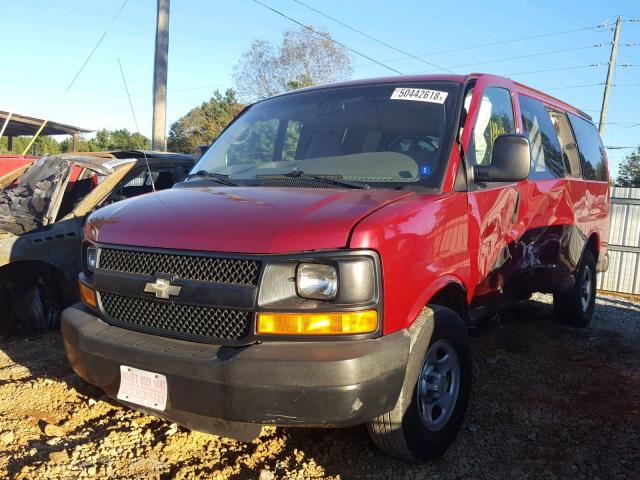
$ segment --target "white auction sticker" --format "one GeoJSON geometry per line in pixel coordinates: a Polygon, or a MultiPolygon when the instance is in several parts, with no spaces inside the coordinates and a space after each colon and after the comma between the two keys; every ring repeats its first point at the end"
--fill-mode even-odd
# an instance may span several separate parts
{"type": "Polygon", "coordinates": [[[103,166],[113,169],[121,165],[130,163],[138,161],[134,158],[127,158],[125,159],[114,159],[103,163],[103,166]]]}
{"type": "Polygon", "coordinates": [[[165,375],[138,369],[124,365],[120,365],[120,384],[117,398],[120,400],[162,411],[166,409],[167,395],[167,380],[165,375]]]}
{"type": "Polygon", "coordinates": [[[390,98],[396,100],[407,100],[443,104],[448,96],[448,92],[427,89],[413,88],[396,88],[390,98]]]}

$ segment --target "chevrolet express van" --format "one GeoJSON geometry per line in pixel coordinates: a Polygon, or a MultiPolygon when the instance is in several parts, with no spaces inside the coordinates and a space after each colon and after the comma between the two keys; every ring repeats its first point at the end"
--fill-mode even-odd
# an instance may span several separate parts
{"type": "Polygon", "coordinates": [[[505,78],[486,74],[409,76],[347,82],[291,92],[253,104],[234,120],[201,158],[185,181],[168,190],[124,201],[94,212],[85,226],[84,271],[79,278],[83,302],[63,311],[62,328],[67,355],[76,373],[131,408],[163,417],[194,429],[249,441],[258,435],[262,425],[341,427],[366,423],[375,444],[387,453],[411,461],[422,461],[442,454],[460,429],[470,396],[472,367],[467,327],[513,300],[526,299],[533,292],[552,292],[558,321],[579,327],[587,326],[594,313],[596,272],[607,268],[609,181],[605,151],[590,116],[559,100],[505,78]]]}

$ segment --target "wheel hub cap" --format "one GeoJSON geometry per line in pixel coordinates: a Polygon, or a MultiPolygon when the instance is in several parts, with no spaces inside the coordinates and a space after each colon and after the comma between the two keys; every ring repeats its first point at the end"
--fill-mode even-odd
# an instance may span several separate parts
{"type": "Polygon", "coordinates": [[[418,381],[417,395],[419,415],[423,424],[428,430],[437,431],[445,427],[453,412],[457,401],[460,382],[460,365],[458,356],[452,344],[445,340],[438,340],[428,350],[418,381]]]}
{"type": "Polygon", "coordinates": [[[582,276],[580,288],[580,296],[581,306],[584,312],[588,310],[590,303],[592,292],[592,277],[590,268],[585,268],[582,276]]]}

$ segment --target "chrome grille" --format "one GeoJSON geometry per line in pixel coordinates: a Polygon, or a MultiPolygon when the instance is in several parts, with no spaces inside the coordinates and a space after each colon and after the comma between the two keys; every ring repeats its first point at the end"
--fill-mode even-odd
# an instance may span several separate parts
{"type": "Polygon", "coordinates": [[[195,306],[165,302],[152,301],[102,292],[99,294],[103,310],[110,317],[118,321],[136,326],[165,330],[171,332],[215,339],[238,340],[249,334],[251,312],[246,311],[195,306]]]}
{"type": "Polygon", "coordinates": [[[261,261],[204,256],[160,253],[154,252],[101,248],[99,259],[99,269],[153,276],[158,273],[162,273],[184,279],[211,282],[244,285],[256,285],[261,266],[261,261]]]}

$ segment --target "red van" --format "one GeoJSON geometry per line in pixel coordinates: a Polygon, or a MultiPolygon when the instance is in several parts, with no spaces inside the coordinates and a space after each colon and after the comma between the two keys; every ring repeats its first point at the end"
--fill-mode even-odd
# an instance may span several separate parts
{"type": "Polygon", "coordinates": [[[605,151],[590,117],[574,107],[506,78],[483,74],[406,76],[344,83],[299,90],[262,101],[247,108],[208,149],[186,181],[167,190],[120,202],[95,212],[87,222],[83,272],[80,277],[83,303],[63,311],[62,327],[67,355],[76,373],[126,405],[200,430],[244,440],[258,436],[262,425],[334,427],[367,424],[374,442],[387,453],[413,462],[440,456],[460,429],[470,395],[472,368],[467,327],[512,301],[528,298],[532,292],[551,292],[559,322],[586,327],[594,312],[596,272],[607,268],[609,181],[605,151]]]}

